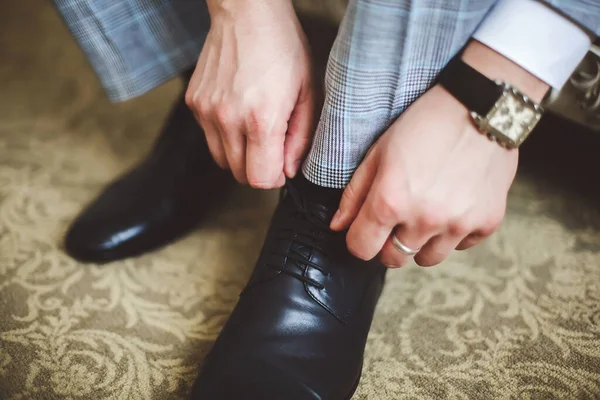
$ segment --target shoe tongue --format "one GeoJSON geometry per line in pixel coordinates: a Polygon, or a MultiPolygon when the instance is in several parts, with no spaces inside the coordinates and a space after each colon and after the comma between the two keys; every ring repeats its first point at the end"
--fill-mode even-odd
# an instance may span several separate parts
{"type": "Polygon", "coordinates": [[[294,185],[297,189],[299,193],[308,203],[314,211],[319,210],[319,216],[328,222],[332,217],[339,205],[343,193],[343,189],[337,189],[320,186],[313,183],[306,179],[301,172],[294,180],[294,185]]]}
{"type": "MultiPolygon", "coordinates": [[[[317,219],[322,221],[322,227],[316,227],[311,225],[311,229],[315,229],[314,234],[316,235],[314,240],[321,245],[318,241],[324,238],[324,233],[319,231],[323,229],[328,229],[327,227],[339,205],[343,190],[341,189],[334,189],[321,186],[315,184],[306,179],[301,172],[290,183],[294,190],[302,199],[307,212],[317,219]]],[[[293,245],[295,250],[303,254],[309,260],[313,251],[313,246],[301,244],[295,241],[293,245]]],[[[293,265],[299,268],[299,273],[302,273],[305,267],[303,263],[292,262],[294,263],[288,264],[288,268],[293,265]]]]}

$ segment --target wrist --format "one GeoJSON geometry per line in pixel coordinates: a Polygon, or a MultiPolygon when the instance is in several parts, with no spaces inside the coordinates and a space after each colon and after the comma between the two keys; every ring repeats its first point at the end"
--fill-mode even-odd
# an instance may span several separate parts
{"type": "Polygon", "coordinates": [[[220,16],[228,16],[232,17],[252,15],[256,12],[260,12],[266,8],[269,9],[282,6],[285,8],[293,8],[292,0],[206,0],[207,5],[211,18],[213,19],[220,16]]]}
{"type": "Polygon", "coordinates": [[[245,8],[249,2],[245,0],[206,0],[208,10],[212,18],[221,14],[229,15],[237,13],[241,9],[245,8]]]}
{"type": "Polygon", "coordinates": [[[549,85],[538,78],[512,61],[476,40],[472,40],[465,49],[462,55],[462,60],[491,80],[499,79],[508,83],[538,103],[543,99],[549,88],[549,85]]]}

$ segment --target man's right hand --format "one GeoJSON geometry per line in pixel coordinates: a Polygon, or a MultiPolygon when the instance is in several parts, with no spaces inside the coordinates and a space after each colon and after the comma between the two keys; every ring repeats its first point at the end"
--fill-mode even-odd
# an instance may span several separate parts
{"type": "Polygon", "coordinates": [[[283,186],[286,176],[293,177],[297,172],[310,145],[314,131],[315,97],[310,50],[290,0],[207,0],[211,17],[211,27],[186,94],[186,102],[204,129],[209,148],[217,164],[223,168],[230,168],[238,181],[259,188],[267,189],[283,186]]]}

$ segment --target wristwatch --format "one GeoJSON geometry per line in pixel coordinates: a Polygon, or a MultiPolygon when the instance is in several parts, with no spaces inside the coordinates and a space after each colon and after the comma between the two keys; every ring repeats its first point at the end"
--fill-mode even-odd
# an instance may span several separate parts
{"type": "Polygon", "coordinates": [[[498,80],[491,80],[461,60],[460,54],[451,60],[438,77],[438,82],[452,95],[470,110],[470,114],[478,130],[489,138],[502,146],[510,149],[519,147],[532,131],[542,116],[543,108],[518,90],[506,82],[498,80]]]}

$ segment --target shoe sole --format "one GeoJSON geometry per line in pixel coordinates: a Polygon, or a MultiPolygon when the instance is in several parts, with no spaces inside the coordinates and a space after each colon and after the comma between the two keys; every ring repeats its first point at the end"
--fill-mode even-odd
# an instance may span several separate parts
{"type": "Polygon", "coordinates": [[[361,378],[362,376],[362,366],[361,364],[361,369],[358,377],[350,393],[344,400],[351,400],[357,389],[361,378]]]}

